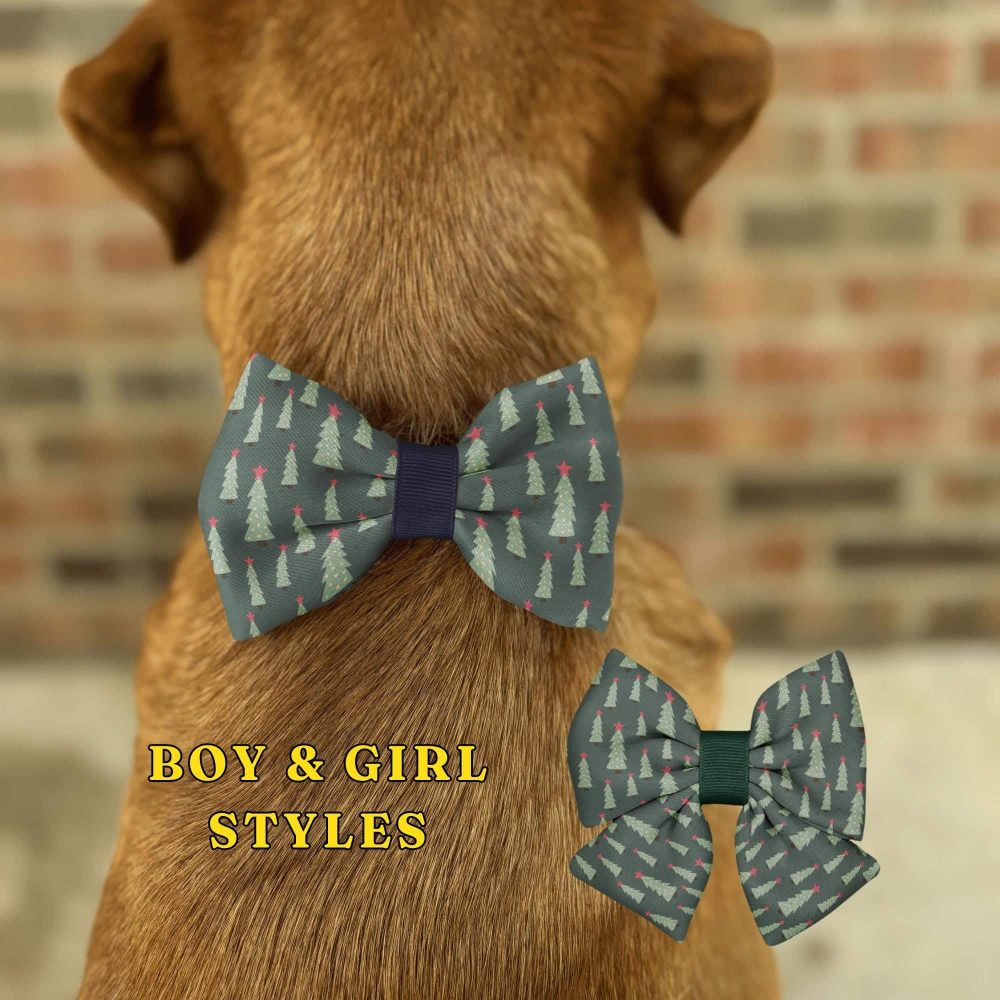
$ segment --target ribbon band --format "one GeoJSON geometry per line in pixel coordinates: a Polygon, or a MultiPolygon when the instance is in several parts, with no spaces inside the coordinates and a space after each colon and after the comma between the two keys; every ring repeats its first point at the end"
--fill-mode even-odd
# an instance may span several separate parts
{"type": "Polygon", "coordinates": [[[458,478],[458,449],[456,445],[428,446],[398,441],[398,465],[392,523],[392,538],[397,539],[410,539],[426,537],[448,539],[453,538],[458,478]]]}
{"type": "Polygon", "coordinates": [[[743,805],[749,801],[749,731],[717,731],[702,731],[700,743],[699,780],[700,799],[703,804],[724,804],[743,805]]]}

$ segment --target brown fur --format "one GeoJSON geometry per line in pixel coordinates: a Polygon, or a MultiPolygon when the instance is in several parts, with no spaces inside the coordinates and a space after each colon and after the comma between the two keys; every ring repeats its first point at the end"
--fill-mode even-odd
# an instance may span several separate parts
{"type": "MultiPolygon", "coordinates": [[[[501,603],[473,576],[453,546],[433,542],[395,543],[371,573],[337,602],[251,642],[235,644],[228,634],[199,532],[192,528],[167,592],[150,613],[137,682],[140,729],[118,844],[96,920],[81,996],[106,1000],[364,997],[766,998],[777,994],[773,966],[741,896],[731,847],[735,809],[709,808],[718,859],[686,944],[680,944],[569,876],[567,860],[588,835],[576,818],[563,749],[570,719],[606,649],[618,645],[681,688],[706,726],[714,722],[728,637],[717,619],[693,598],[671,553],[627,525],[619,533],[615,606],[608,635],[562,629],[501,603]],[[348,825],[361,810],[426,810],[429,840],[420,851],[291,851],[281,836],[269,851],[209,851],[207,816],[216,810],[343,811],[348,825]],[[474,741],[492,772],[484,785],[351,782],[342,776],[340,756],[354,742],[453,744],[474,741]],[[146,781],[149,742],[204,743],[268,743],[261,782],[153,785],[146,781]],[[324,784],[291,785],[277,764],[289,746],[308,740],[319,745],[331,771],[324,784]]],[[[619,413],[654,299],[637,227],[645,199],[676,229],[688,200],[748,129],[767,92],[770,62],[760,37],[711,20],[686,0],[532,0],[303,2],[155,0],[107,51],[69,75],[61,103],[68,122],[97,161],[157,216],[181,260],[205,243],[205,309],[229,390],[253,349],[339,390],[387,432],[422,442],[453,441],[486,400],[503,386],[594,352],[619,413]]]]}

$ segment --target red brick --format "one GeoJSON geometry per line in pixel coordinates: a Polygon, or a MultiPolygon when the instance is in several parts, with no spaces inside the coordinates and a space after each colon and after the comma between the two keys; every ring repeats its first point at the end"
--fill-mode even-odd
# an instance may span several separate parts
{"type": "Polygon", "coordinates": [[[742,173],[799,174],[813,172],[821,166],[825,147],[824,135],[820,127],[806,126],[795,126],[781,127],[765,121],[756,125],[742,145],[737,149],[726,169],[742,173]]]}
{"type": "Polygon", "coordinates": [[[927,348],[925,344],[917,340],[903,340],[873,348],[866,356],[864,364],[864,374],[875,380],[908,381],[921,379],[927,374],[929,361],[927,348]]]}
{"type": "Polygon", "coordinates": [[[693,316],[722,323],[734,320],[739,321],[757,317],[802,317],[810,315],[816,307],[818,295],[817,283],[807,278],[791,277],[775,272],[748,268],[745,273],[722,275],[711,273],[696,277],[665,275],[660,278],[659,312],[668,318],[693,316]]]}
{"type": "Polygon", "coordinates": [[[38,305],[0,305],[0,323],[6,335],[14,339],[36,342],[41,339],[80,337],[92,332],[91,315],[85,308],[38,305]]]}
{"type": "Polygon", "coordinates": [[[623,446],[634,452],[707,452],[713,450],[717,441],[717,430],[713,421],[708,415],[699,413],[669,415],[643,414],[628,414],[621,422],[619,430],[623,446]]]}
{"type": "Polygon", "coordinates": [[[980,280],[965,274],[950,272],[922,272],[918,272],[877,276],[862,274],[848,276],[842,281],[841,294],[845,305],[856,312],[868,314],[889,311],[924,313],[964,313],[982,310],[993,311],[1000,303],[1000,282],[990,278],[980,280]]]}
{"type": "Polygon", "coordinates": [[[835,435],[844,445],[862,452],[924,447],[929,444],[933,425],[930,415],[920,411],[900,411],[896,412],[861,412],[847,414],[838,421],[835,427],[835,435]]]}
{"type": "Polygon", "coordinates": [[[980,415],[975,421],[974,436],[980,442],[992,446],[1000,445],[1000,411],[992,411],[980,415]]]}
{"type": "Polygon", "coordinates": [[[102,265],[109,271],[144,274],[160,272],[168,269],[171,264],[166,243],[157,230],[140,233],[118,233],[109,235],[103,238],[98,247],[98,257],[102,265]]]}
{"type": "Polygon", "coordinates": [[[2,552],[0,556],[0,588],[9,587],[21,584],[27,580],[29,571],[27,560],[17,554],[2,552]]]}
{"type": "Polygon", "coordinates": [[[68,241],[64,236],[39,234],[16,234],[8,229],[0,228],[0,286],[13,285],[37,277],[62,276],[69,274],[72,268],[72,251],[68,241]]]}
{"type": "Polygon", "coordinates": [[[805,93],[816,94],[841,94],[891,90],[910,91],[939,91],[948,87],[951,76],[951,47],[946,43],[933,40],[911,41],[886,40],[867,42],[845,40],[803,44],[777,50],[776,91],[781,94],[805,93]]]}
{"type": "Polygon", "coordinates": [[[812,442],[814,431],[813,418],[790,408],[767,414],[757,414],[731,411],[720,429],[721,447],[728,456],[743,458],[760,454],[779,453],[802,450],[812,442]]]}
{"type": "Polygon", "coordinates": [[[913,123],[898,123],[860,128],[857,136],[856,161],[861,168],[872,171],[943,170],[990,170],[1000,168],[1000,121],[985,120],[932,125],[913,123]]]}
{"type": "Polygon", "coordinates": [[[75,491],[40,493],[36,491],[22,493],[6,490],[0,493],[0,525],[8,527],[25,527],[33,525],[101,525],[110,523],[115,512],[115,505],[108,497],[97,494],[83,494],[75,491]]]}
{"type": "Polygon", "coordinates": [[[751,569],[765,573],[784,574],[794,574],[802,569],[806,562],[806,545],[801,537],[785,535],[768,536],[751,543],[748,561],[751,569]]]}
{"type": "Polygon", "coordinates": [[[984,198],[971,203],[966,207],[965,221],[966,237],[970,243],[981,245],[989,245],[1000,243],[1000,200],[984,198]]]}
{"type": "Polygon", "coordinates": [[[71,154],[40,155],[34,158],[14,163],[0,163],[0,204],[61,207],[101,205],[125,198],[98,169],[87,161],[82,152],[71,154]]]}
{"type": "Polygon", "coordinates": [[[749,349],[741,352],[735,361],[734,372],[737,379],[747,383],[783,383],[824,382],[832,377],[836,368],[836,359],[832,351],[818,348],[787,346],[771,346],[749,349]]]}
{"type": "Polygon", "coordinates": [[[987,88],[1000,87],[1000,38],[987,40],[982,47],[980,61],[980,74],[982,82],[987,88]]]}
{"type": "Polygon", "coordinates": [[[978,375],[984,379],[991,379],[1000,378],[1000,345],[992,345],[983,349],[980,354],[978,361],[978,375]]]}

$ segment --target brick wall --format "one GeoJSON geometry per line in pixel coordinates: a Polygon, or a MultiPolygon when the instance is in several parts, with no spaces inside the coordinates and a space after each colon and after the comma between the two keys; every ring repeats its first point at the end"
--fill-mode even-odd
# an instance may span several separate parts
{"type": "MultiPolygon", "coordinates": [[[[778,50],[777,94],[754,136],[695,206],[686,242],[676,244],[651,223],[647,234],[663,297],[623,430],[631,518],[675,545],[704,598],[724,612],[744,641],[856,642],[899,636],[1000,634],[1000,195],[1000,4],[980,0],[712,0],[714,10],[763,30],[778,50]]],[[[72,146],[54,117],[54,96],[65,69],[101,46],[127,17],[130,3],[0,1],[0,631],[0,657],[130,652],[136,643],[143,610],[161,584],[188,518],[218,412],[213,360],[198,315],[196,274],[171,270],[152,222],[121,199],[72,146]]]]}

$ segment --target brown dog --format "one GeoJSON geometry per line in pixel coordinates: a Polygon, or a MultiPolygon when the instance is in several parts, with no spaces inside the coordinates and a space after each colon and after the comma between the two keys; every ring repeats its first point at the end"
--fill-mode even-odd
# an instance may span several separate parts
{"type": "MultiPolygon", "coordinates": [[[[619,532],[615,605],[608,635],[562,629],[507,605],[483,588],[452,545],[430,541],[395,543],[372,571],[338,602],[249,643],[231,640],[200,534],[193,527],[167,593],[151,612],[138,677],[140,732],[118,844],[96,921],[81,996],[88,998],[453,998],[768,997],[777,993],[773,968],[738,885],[732,849],[734,810],[709,808],[718,859],[686,944],[680,944],[570,876],[567,860],[589,835],[576,819],[564,756],[568,723],[607,648],[618,645],[681,688],[704,723],[713,724],[728,639],[718,620],[693,598],[670,552],[630,527],[619,532]],[[425,810],[428,842],[421,850],[291,850],[286,836],[266,849],[209,850],[207,816],[219,810],[342,811],[345,831],[356,832],[360,812],[425,810]],[[280,757],[294,744],[312,742],[333,762],[325,783],[290,784],[282,767],[264,767],[259,782],[149,784],[150,743],[266,743],[280,757]],[[356,743],[475,743],[491,774],[484,784],[352,783],[335,764],[338,753],[356,743]]],[[[644,199],[676,230],[687,202],[749,129],[770,87],[770,55],[760,36],[715,21],[686,0],[360,0],[356,3],[154,0],[104,53],[70,73],[61,99],[65,119],[98,163],[158,217],[180,261],[204,246],[206,314],[229,390],[253,350],[337,389],[386,432],[425,443],[452,442],[498,388],[594,353],[619,413],[654,298],[638,230],[644,199]]]]}

